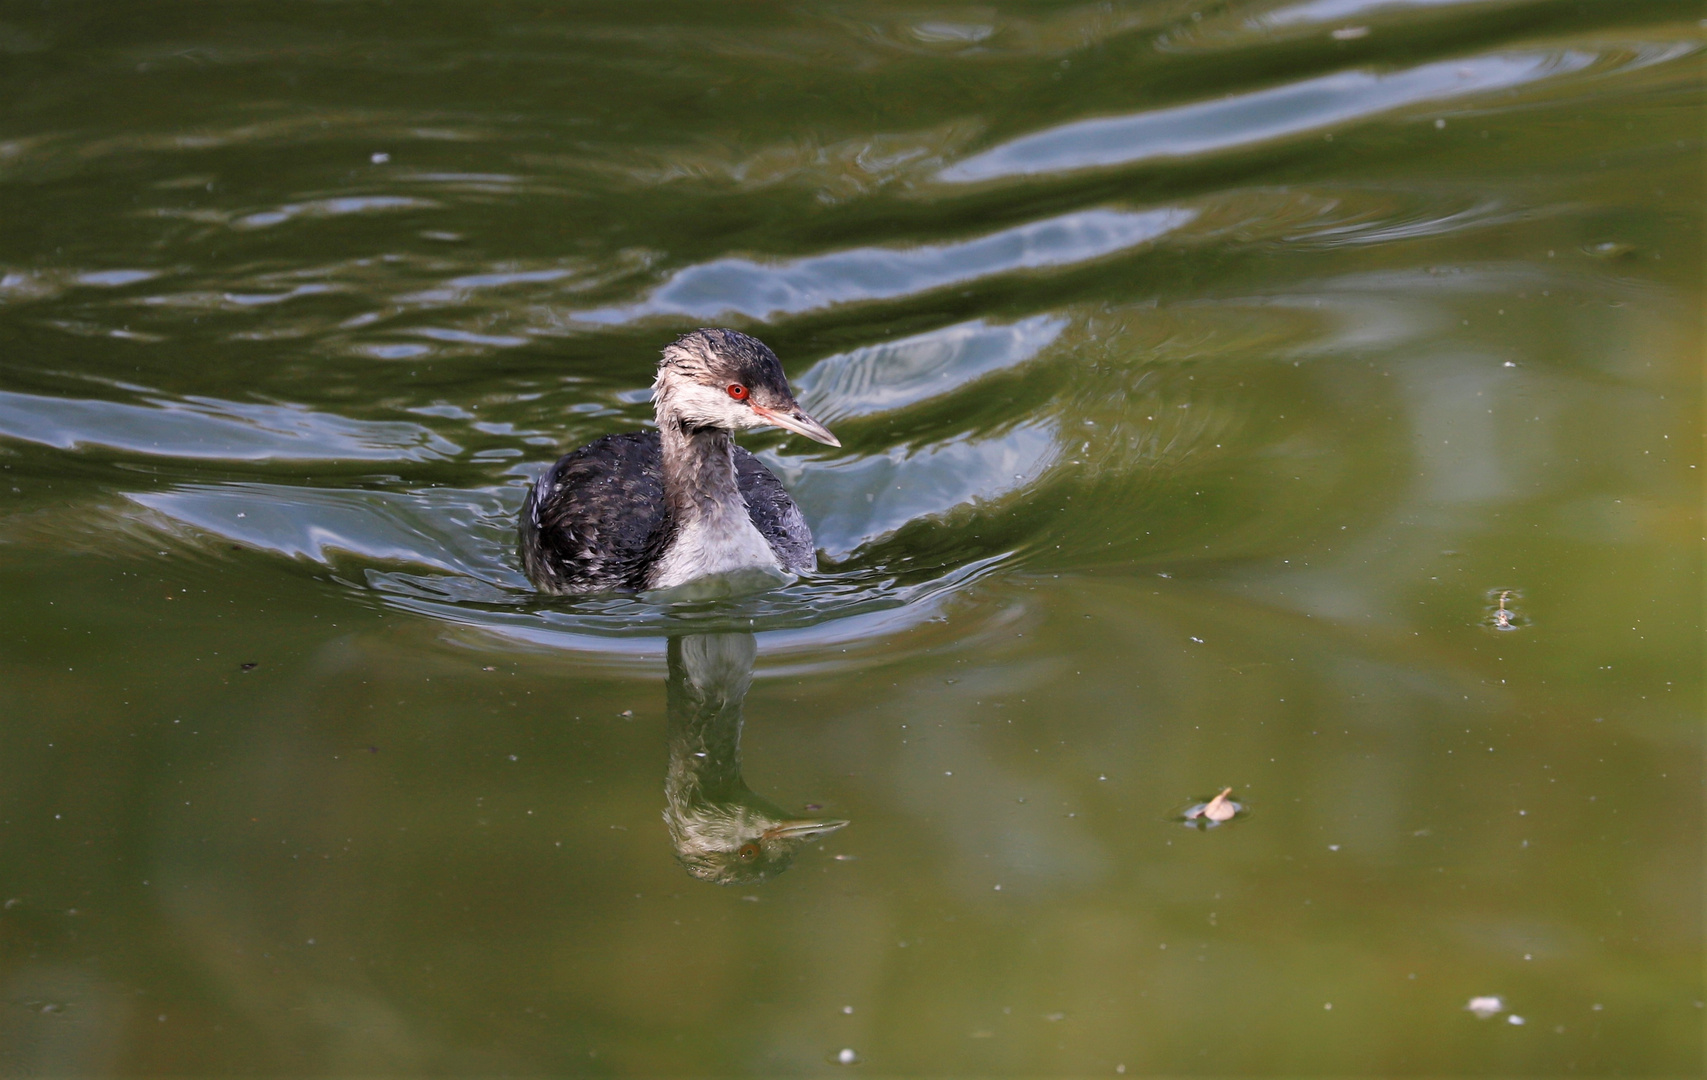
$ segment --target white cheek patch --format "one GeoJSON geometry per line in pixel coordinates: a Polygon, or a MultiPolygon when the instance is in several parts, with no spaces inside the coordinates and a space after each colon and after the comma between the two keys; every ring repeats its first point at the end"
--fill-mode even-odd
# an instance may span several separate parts
{"type": "Polygon", "coordinates": [[[696,384],[679,388],[672,396],[669,404],[678,417],[692,427],[712,426],[734,429],[753,426],[756,418],[748,405],[730,398],[725,390],[696,384]]]}

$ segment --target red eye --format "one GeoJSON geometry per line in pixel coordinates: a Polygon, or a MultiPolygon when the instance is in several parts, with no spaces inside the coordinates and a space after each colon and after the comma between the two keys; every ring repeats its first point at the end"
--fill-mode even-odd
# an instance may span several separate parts
{"type": "Polygon", "coordinates": [[[757,844],[750,842],[741,846],[738,850],[738,857],[743,861],[750,862],[758,857],[760,850],[757,844]]]}
{"type": "Polygon", "coordinates": [[[727,388],[727,392],[730,397],[738,401],[747,399],[749,392],[747,387],[738,383],[732,383],[727,388]]]}

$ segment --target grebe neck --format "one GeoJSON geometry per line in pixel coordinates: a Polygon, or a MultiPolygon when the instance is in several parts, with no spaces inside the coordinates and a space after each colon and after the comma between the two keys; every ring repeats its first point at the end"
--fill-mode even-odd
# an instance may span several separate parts
{"type": "Polygon", "coordinates": [[[748,510],[738,488],[731,433],[719,428],[688,429],[672,417],[660,424],[662,473],[666,504],[679,527],[702,524],[716,529],[726,517],[745,522],[748,510]]]}

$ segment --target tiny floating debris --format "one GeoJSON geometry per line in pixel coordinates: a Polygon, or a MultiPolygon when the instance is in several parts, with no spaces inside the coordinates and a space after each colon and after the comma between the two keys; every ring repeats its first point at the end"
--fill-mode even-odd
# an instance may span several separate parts
{"type": "Polygon", "coordinates": [[[1520,590],[1513,588],[1498,588],[1489,590],[1486,595],[1489,602],[1483,624],[1493,630],[1503,632],[1518,630],[1527,625],[1528,621],[1515,606],[1515,601],[1522,599],[1523,595],[1520,590]]]}
{"type": "Polygon", "coordinates": [[[1196,828],[1212,828],[1236,818],[1245,812],[1245,806],[1228,798],[1234,789],[1227,787],[1211,798],[1194,804],[1186,808],[1179,819],[1196,828]]]}
{"type": "Polygon", "coordinates": [[[847,1065],[857,1064],[860,1059],[854,1050],[850,1048],[843,1048],[836,1056],[835,1060],[838,1064],[847,1065]]]}
{"type": "Polygon", "coordinates": [[[1498,995],[1472,997],[1464,1008],[1480,1019],[1487,1019],[1498,1014],[1504,1010],[1504,1002],[1498,995]]]}
{"type": "Polygon", "coordinates": [[[1635,254],[1637,250],[1636,246],[1629,243],[1617,241],[1607,241],[1583,246],[1582,250],[1587,254],[1600,259],[1619,259],[1635,254]]]}

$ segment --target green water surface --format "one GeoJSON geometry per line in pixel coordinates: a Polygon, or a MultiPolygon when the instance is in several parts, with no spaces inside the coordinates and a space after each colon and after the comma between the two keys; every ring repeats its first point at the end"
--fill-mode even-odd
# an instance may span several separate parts
{"type": "Polygon", "coordinates": [[[1640,0],[1172,0],[933,5],[854,3],[3,4],[0,18],[0,1075],[1698,1075],[1703,1071],[1702,434],[1703,6],[1640,0]],[[765,432],[742,437],[793,491],[818,539],[821,572],[773,592],[722,602],[536,598],[513,551],[525,485],[564,449],[648,422],[651,368],[672,336],[710,323],[762,336],[841,449],[765,432]],[[727,886],[693,877],[675,855],[681,778],[719,767],[719,790],[850,824],[727,886]],[[711,644],[738,660],[701,713],[666,664],[711,644]],[[1181,815],[1228,786],[1242,813],[1207,830],[1181,815]]]}

